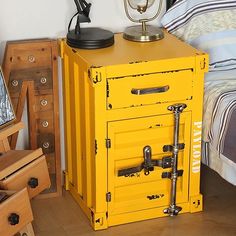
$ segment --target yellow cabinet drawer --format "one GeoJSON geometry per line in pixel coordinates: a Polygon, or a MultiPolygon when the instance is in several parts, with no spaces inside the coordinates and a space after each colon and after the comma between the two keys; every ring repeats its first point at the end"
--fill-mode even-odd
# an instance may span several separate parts
{"type": "Polygon", "coordinates": [[[47,164],[46,159],[44,155],[38,155],[37,151],[27,151],[23,150],[22,152],[12,150],[8,152],[1,157],[1,161],[8,158],[9,163],[8,168],[6,168],[1,172],[0,186],[2,189],[11,190],[20,190],[27,187],[29,193],[29,197],[32,198],[34,197],[44,190],[50,187],[50,181],[47,164]],[[16,160],[14,161],[14,156],[16,160]]]}
{"type": "Polygon", "coordinates": [[[192,70],[186,70],[158,73],[152,74],[136,75],[127,77],[107,79],[107,109],[113,109],[146,105],[162,103],[182,101],[186,100],[191,99],[192,95],[193,79],[193,74],[192,70]]]}
{"type": "Polygon", "coordinates": [[[33,218],[33,216],[30,203],[28,194],[26,188],[22,190],[13,194],[8,198],[1,203],[0,204],[0,235],[3,236],[7,236],[16,234],[18,232],[24,227],[28,224],[32,222],[33,218]]]}

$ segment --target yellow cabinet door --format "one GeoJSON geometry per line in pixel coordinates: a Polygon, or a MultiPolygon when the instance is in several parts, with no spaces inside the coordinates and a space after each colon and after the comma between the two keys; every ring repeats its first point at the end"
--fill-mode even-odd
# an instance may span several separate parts
{"type": "MultiPolygon", "coordinates": [[[[109,195],[108,204],[108,214],[113,215],[136,211],[151,208],[167,206],[170,202],[170,198],[171,180],[167,178],[162,178],[163,172],[170,172],[172,168],[163,168],[159,166],[155,166],[153,171],[146,173],[142,169],[140,172],[119,176],[120,170],[139,166],[144,162],[143,149],[147,145],[151,147],[152,153],[152,160],[160,160],[164,157],[172,156],[171,151],[164,152],[163,146],[173,144],[174,126],[174,119],[173,114],[164,115],[133,119],[112,122],[108,122],[108,137],[111,141],[108,151],[108,191],[109,195]]],[[[190,136],[191,116],[191,112],[182,112],[180,122],[180,129],[179,138],[180,142],[185,144],[185,148],[179,151],[179,156],[178,169],[183,171],[183,175],[178,178],[177,189],[177,204],[189,201],[188,200],[189,159],[190,145],[190,136]]]]}

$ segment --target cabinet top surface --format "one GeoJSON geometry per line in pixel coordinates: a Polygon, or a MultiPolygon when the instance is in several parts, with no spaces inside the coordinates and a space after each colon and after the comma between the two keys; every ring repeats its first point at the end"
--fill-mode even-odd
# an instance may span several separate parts
{"type": "Polygon", "coordinates": [[[128,64],[133,62],[142,61],[154,61],[168,59],[174,59],[184,57],[189,57],[196,56],[196,54],[202,54],[202,52],[183,42],[178,39],[174,36],[164,31],[165,36],[162,40],[151,42],[146,42],[142,43],[138,42],[134,42],[123,39],[123,34],[121,33],[115,34],[115,41],[114,45],[106,48],[93,50],[75,49],[79,56],[90,65],[99,66],[105,66],[121,64],[128,64]]]}

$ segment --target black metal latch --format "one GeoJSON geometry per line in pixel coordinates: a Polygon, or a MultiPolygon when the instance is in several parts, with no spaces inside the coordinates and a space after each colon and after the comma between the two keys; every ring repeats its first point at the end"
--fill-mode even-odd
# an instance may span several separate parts
{"type": "Polygon", "coordinates": [[[152,171],[154,171],[154,166],[158,166],[164,168],[162,169],[169,168],[172,166],[172,157],[170,156],[163,157],[161,160],[152,160],[152,158],[151,147],[147,145],[143,148],[143,152],[144,162],[139,166],[129,168],[120,170],[118,172],[118,176],[128,176],[134,173],[141,172],[144,168],[144,174],[147,175],[152,171]]]}
{"type": "MultiPolygon", "coordinates": [[[[173,145],[164,145],[163,148],[163,152],[173,152],[173,147],[174,149],[173,145]]],[[[180,143],[176,146],[178,146],[178,150],[183,150],[185,148],[185,144],[184,143],[180,143]]]]}
{"type": "MultiPolygon", "coordinates": [[[[162,178],[170,178],[171,180],[172,176],[172,172],[163,172],[162,174],[162,178]]],[[[177,170],[177,177],[179,177],[183,175],[183,170],[177,170]]]]}

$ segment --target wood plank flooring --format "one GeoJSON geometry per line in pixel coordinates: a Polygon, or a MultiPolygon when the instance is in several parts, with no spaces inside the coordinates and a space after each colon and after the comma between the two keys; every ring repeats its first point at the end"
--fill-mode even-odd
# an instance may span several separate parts
{"type": "Polygon", "coordinates": [[[68,192],[64,191],[62,197],[46,199],[34,199],[32,203],[34,218],[33,226],[35,231],[36,236],[147,236],[179,236],[177,235],[186,236],[236,236],[236,186],[233,186],[226,182],[215,173],[207,167],[203,166],[202,170],[201,191],[204,195],[204,211],[199,213],[189,214],[191,213],[182,214],[176,217],[167,217],[154,219],[111,227],[106,230],[98,231],[95,232],[91,227],[86,217],[77,204],[68,192]]]}

